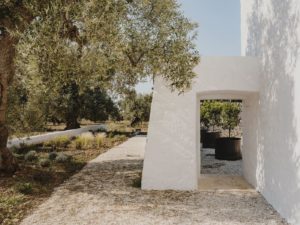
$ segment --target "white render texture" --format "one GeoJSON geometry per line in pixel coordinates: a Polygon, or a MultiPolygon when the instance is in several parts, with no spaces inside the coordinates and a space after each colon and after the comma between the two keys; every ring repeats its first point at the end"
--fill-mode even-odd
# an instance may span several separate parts
{"type": "Polygon", "coordinates": [[[300,0],[241,0],[241,8],[242,54],[246,56],[257,56],[261,70],[260,85],[261,83],[260,93],[258,118],[258,139],[256,175],[257,183],[257,188],[274,207],[284,217],[292,224],[300,224],[300,60],[300,56],[299,52],[300,44],[300,0]]]}
{"type": "Polygon", "coordinates": [[[194,81],[191,89],[180,96],[177,92],[171,92],[163,79],[159,77],[155,79],[153,100],[148,133],[143,173],[142,188],[145,189],[163,190],[167,189],[184,190],[194,190],[198,188],[198,179],[200,174],[200,99],[240,99],[244,100],[244,112],[242,116],[243,121],[244,141],[243,147],[244,157],[244,174],[247,180],[254,185],[256,185],[256,164],[257,134],[256,117],[258,100],[258,96],[260,88],[259,79],[260,78],[258,61],[252,57],[202,57],[201,62],[194,70],[198,75],[194,81]]]}

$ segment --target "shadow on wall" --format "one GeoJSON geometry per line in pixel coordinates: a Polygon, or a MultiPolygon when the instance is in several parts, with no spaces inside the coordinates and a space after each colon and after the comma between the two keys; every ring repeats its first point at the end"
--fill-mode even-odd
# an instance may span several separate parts
{"type": "Polygon", "coordinates": [[[254,0],[252,12],[248,19],[249,33],[247,45],[246,55],[257,56],[261,58],[262,68],[260,107],[258,143],[257,166],[257,180],[258,188],[268,200],[283,216],[287,218],[293,223],[300,224],[300,179],[299,174],[300,166],[299,149],[297,153],[296,145],[298,140],[296,128],[295,102],[294,89],[295,77],[299,75],[296,70],[296,65],[299,59],[299,40],[297,34],[297,30],[299,26],[299,13],[294,5],[296,1],[288,0],[272,0],[268,1],[254,0]]]}

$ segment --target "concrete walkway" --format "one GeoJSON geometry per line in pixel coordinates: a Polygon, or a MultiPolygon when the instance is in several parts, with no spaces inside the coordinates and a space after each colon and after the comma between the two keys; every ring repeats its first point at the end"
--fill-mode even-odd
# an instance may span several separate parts
{"type": "Polygon", "coordinates": [[[246,224],[251,225],[266,225],[285,224],[280,217],[266,201],[255,191],[200,191],[189,192],[167,191],[143,191],[136,187],[142,170],[142,162],[146,140],[146,137],[135,137],[121,145],[114,148],[89,163],[85,168],[54,191],[53,195],[20,224],[25,225],[108,225],[112,224],[119,225],[139,225],[178,224],[182,225],[189,224],[204,224],[209,225],[213,224],[224,225],[246,224]]]}

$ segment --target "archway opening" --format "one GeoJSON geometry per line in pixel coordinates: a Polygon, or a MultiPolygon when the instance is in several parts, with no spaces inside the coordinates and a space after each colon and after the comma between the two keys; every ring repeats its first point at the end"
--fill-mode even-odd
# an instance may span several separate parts
{"type": "Polygon", "coordinates": [[[249,148],[249,139],[246,142],[248,146],[244,146],[245,138],[249,138],[249,135],[244,136],[244,130],[249,133],[249,119],[253,118],[256,115],[252,115],[247,104],[248,100],[244,98],[244,96],[215,93],[215,95],[204,95],[199,98],[200,105],[199,110],[199,140],[200,144],[199,165],[199,189],[206,190],[230,190],[234,189],[238,190],[251,189],[253,187],[246,182],[243,169],[245,168],[244,162],[245,156],[247,162],[247,153],[245,149],[249,148]],[[231,142],[228,148],[228,141],[231,142]],[[207,115],[207,113],[214,114],[212,115],[207,115]]]}

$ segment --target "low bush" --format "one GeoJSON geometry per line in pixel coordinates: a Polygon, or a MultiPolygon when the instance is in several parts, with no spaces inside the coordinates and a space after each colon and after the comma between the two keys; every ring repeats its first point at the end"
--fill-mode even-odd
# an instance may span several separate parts
{"type": "Polygon", "coordinates": [[[20,154],[15,154],[14,152],[14,157],[19,160],[23,160],[24,159],[24,155],[20,154]]]}
{"type": "Polygon", "coordinates": [[[132,180],[132,187],[137,188],[141,188],[142,184],[142,173],[139,173],[137,177],[136,178],[132,180]]]}
{"type": "Polygon", "coordinates": [[[65,148],[69,145],[71,141],[69,137],[67,136],[60,136],[54,139],[44,143],[45,146],[48,146],[60,148],[65,148]]]}
{"type": "Polygon", "coordinates": [[[16,186],[16,190],[21,193],[27,195],[32,194],[33,192],[33,188],[31,183],[18,183],[16,186]]]}
{"type": "Polygon", "coordinates": [[[113,138],[117,141],[123,141],[127,140],[127,136],[125,135],[117,135],[113,138]]]}
{"type": "Polygon", "coordinates": [[[26,154],[24,158],[26,161],[30,161],[31,162],[37,160],[38,158],[37,152],[33,150],[30,151],[26,154]]]}
{"type": "Polygon", "coordinates": [[[64,164],[66,171],[70,172],[68,173],[73,173],[81,170],[86,164],[87,163],[83,161],[73,160],[72,160],[68,163],[64,164]]]}
{"type": "Polygon", "coordinates": [[[44,185],[49,183],[51,180],[52,179],[52,175],[48,172],[42,171],[40,171],[33,174],[33,180],[39,183],[44,185]]]}
{"type": "Polygon", "coordinates": [[[96,135],[95,140],[95,144],[97,148],[99,148],[103,145],[106,135],[104,133],[100,133],[96,135]]]}
{"type": "Polygon", "coordinates": [[[14,147],[12,148],[12,152],[16,153],[17,154],[25,154],[32,150],[36,148],[36,146],[34,145],[28,145],[24,143],[21,143],[19,147],[14,147]]]}
{"type": "Polygon", "coordinates": [[[75,145],[76,149],[85,149],[93,147],[94,141],[95,143],[95,138],[93,134],[89,132],[85,133],[84,133],[79,136],[75,139],[75,145]]]}
{"type": "Polygon", "coordinates": [[[41,159],[40,162],[40,166],[43,167],[49,167],[51,163],[49,159],[41,159]]]}
{"type": "Polygon", "coordinates": [[[71,160],[71,156],[67,155],[63,153],[58,153],[56,159],[54,160],[58,163],[62,163],[69,162],[71,160]]]}
{"type": "Polygon", "coordinates": [[[57,155],[57,153],[55,152],[51,152],[48,154],[48,158],[53,161],[54,160],[56,159],[57,155]]]}

